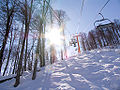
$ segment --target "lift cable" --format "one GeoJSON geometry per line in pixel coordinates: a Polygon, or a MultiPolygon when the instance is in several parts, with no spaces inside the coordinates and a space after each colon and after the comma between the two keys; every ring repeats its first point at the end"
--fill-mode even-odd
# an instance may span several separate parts
{"type": "Polygon", "coordinates": [[[81,17],[82,15],[83,9],[85,0],[83,0],[82,3],[81,9],[80,12],[81,17]]]}
{"type": "MultiPolygon", "coordinates": [[[[47,0],[46,2],[48,5],[50,9],[54,15],[57,20],[61,23],[63,22],[59,19],[59,18],[57,14],[53,8],[52,8],[48,2],[47,0]]],[[[70,34],[70,32],[68,30],[67,32],[70,34]]]]}
{"type": "Polygon", "coordinates": [[[99,12],[100,14],[102,11],[105,7],[110,1],[111,0],[108,0],[105,4],[101,9],[99,12]]]}
{"type": "MultiPolygon", "coordinates": [[[[85,0],[82,0],[82,4],[80,10],[80,18],[82,16],[84,4],[85,2],[85,0]]],[[[78,31],[80,26],[80,22],[79,21],[78,26],[76,30],[76,34],[78,31]]]]}
{"type": "Polygon", "coordinates": [[[62,22],[57,15],[57,14],[53,8],[52,8],[48,2],[47,0],[46,2],[48,5],[50,9],[54,15],[57,20],[61,23],[62,22]]]}

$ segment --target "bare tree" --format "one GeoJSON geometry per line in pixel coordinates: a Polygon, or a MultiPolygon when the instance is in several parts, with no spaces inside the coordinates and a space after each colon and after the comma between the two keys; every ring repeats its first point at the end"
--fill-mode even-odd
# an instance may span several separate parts
{"type": "MultiPolygon", "coordinates": [[[[22,67],[22,62],[24,49],[25,43],[26,38],[28,38],[29,29],[30,19],[31,21],[32,8],[33,4],[33,0],[31,0],[31,1],[30,5],[31,4],[28,12],[28,6],[27,8],[28,4],[27,0],[25,0],[24,4],[25,8],[24,7],[25,15],[24,13],[25,17],[25,32],[23,41],[22,46],[20,57],[18,65],[18,67],[16,79],[14,86],[15,87],[17,87],[19,85],[20,81],[20,75],[22,67]],[[28,16],[29,16],[29,17],[28,18],[28,16]]],[[[26,64],[26,58],[25,60],[25,64],[26,64]]],[[[26,69],[26,65],[23,65],[25,66],[24,69],[25,67],[26,69]]],[[[27,45],[26,48],[27,50],[27,45]]],[[[27,41],[26,40],[26,42],[27,42],[27,41]]]]}
{"type": "MultiPolygon", "coordinates": [[[[62,10],[55,10],[58,19],[57,21],[58,21],[58,25],[59,25],[59,27],[62,29],[61,31],[62,31],[61,34],[62,36],[65,37],[65,31],[64,30],[65,23],[69,19],[65,11],[62,10]]],[[[67,49],[66,49],[66,43],[65,43],[65,39],[63,39],[63,47],[64,47],[64,53],[67,53],[67,51],[66,51],[67,49]]],[[[63,55],[61,55],[61,59],[63,59],[63,55]]],[[[63,52],[63,51],[60,51],[63,52]]],[[[63,53],[60,53],[63,54],[63,53]]],[[[62,49],[61,49],[62,50],[62,49]]]]}
{"type": "Polygon", "coordinates": [[[1,0],[0,3],[0,12],[1,10],[0,16],[4,19],[5,23],[5,27],[4,25],[5,29],[5,33],[2,45],[0,52],[0,71],[1,73],[1,69],[2,63],[3,55],[5,48],[5,47],[7,43],[7,41],[11,27],[13,20],[15,10],[16,4],[16,0],[12,1],[14,0],[1,0]]]}
{"type": "Polygon", "coordinates": [[[16,30],[14,33],[14,37],[12,36],[13,32],[11,32],[11,37],[9,50],[8,55],[7,62],[4,70],[3,75],[4,76],[7,69],[9,63],[10,57],[12,50],[13,46],[16,36],[16,30]],[[12,39],[13,37],[13,41],[12,39]]]}

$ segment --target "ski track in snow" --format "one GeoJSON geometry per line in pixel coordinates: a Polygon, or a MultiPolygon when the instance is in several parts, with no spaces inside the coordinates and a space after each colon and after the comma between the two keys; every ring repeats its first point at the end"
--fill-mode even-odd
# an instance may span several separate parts
{"type": "Polygon", "coordinates": [[[60,61],[57,62],[52,65],[50,65],[46,66],[43,70],[37,73],[37,76],[35,80],[31,80],[32,74],[28,72],[25,72],[23,76],[22,78],[21,76],[21,81],[20,85],[16,88],[13,87],[15,80],[16,79],[13,79],[4,83],[0,84],[0,90],[120,90],[120,49],[103,49],[101,50],[93,50],[89,52],[86,52],[82,54],[75,56],[77,57],[72,57],[66,60],[60,61]]]}

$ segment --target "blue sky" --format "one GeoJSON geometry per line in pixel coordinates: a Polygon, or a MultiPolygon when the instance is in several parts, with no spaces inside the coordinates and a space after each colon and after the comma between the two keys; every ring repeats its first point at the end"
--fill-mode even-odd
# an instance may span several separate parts
{"type": "MultiPolygon", "coordinates": [[[[81,17],[80,12],[82,1],[83,0],[54,0],[54,2],[52,4],[53,8],[56,9],[61,9],[65,11],[66,11],[67,14],[70,19],[69,22],[68,20],[66,26],[65,31],[67,35],[69,34],[73,34],[81,32],[86,32],[86,33],[94,28],[94,25],[93,24],[95,20],[94,19],[96,15],[107,1],[108,0],[85,0],[84,6],[83,9],[82,15],[81,17]]],[[[120,19],[120,0],[111,0],[103,10],[102,9],[102,14],[103,14],[105,18],[109,18],[112,22],[115,19],[120,19]]],[[[101,18],[102,17],[98,15],[96,19],[96,20],[101,18]]]]}

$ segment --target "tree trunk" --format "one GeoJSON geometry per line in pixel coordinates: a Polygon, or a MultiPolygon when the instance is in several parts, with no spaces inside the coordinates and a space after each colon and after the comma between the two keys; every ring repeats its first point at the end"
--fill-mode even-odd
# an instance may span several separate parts
{"type": "Polygon", "coordinates": [[[39,48],[40,40],[38,36],[38,41],[36,49],[36,56],[34,64],[34,68],[32,78],[32,80],[35,80],[36,76],[37,65],[39,52],[39,48]]]}
{"type": "Polygon", "coordinates": [[[22,67],[22,63],[24,50],[25,43],[26,35],[26,30],[25,33],[22,46],[20,57],[18,65],[18,67],[16,79],[14,86],[15,87],[17,87],[20,83],[20,75],[22,67]]]}
{"type": "MultiPolygon", "coordinates": [[[[28,2],[27,4],[27,0],[25,0],[25,33],[23,42],[21,52],[20,58],[18,66],[17,74],[16,79],[16,83],[15,81],[14,87],[17,87],[19,85],[20,81],[20,74],[22,67],[22,63],[23,55],[24,51],[25,41],[28,35],[29,31],[29,26],[31,18],[32,10],[32,8],[33,0],[31,0],[31,5],[28,11],[27,8],[28,10],[27,6],[28,2]],[[29,15],[28,13],[29,10],[29,15]],[[28,16],[29,16],[29,17],[28,18],[28,16]]],[[[26,62],[26,61],[25,60],[25,62],[26,62]]]]}
{"type": "Polygon", "coordinates": [[[0,51],[0,74],[1,72],[2,62],[4,50],[7,43],[7,38],[8,40],[9,33],[11,26],[13,18],[12,16],[13,14],[12,13],[14,12],[11,12],[11,16],[8,16],[6,27],[6,31],[5,36],[3,41],[1,50],[0,51]]]}
{"type": "MultiPolygon", "coordinates": [[[[28,32],[27,33],[26,41],[26,45],[25,56],[24,65],[24,69],[26,72],[26,68],[27,58],[27,53],[28,49],[27,51],[28,47],[28,32]]],[[[26,30],[28,31],[28,29],[26,30]]]]}
{"type": "Polygon", "coordinates": [[[14,66],[12,74],[14,74],[16,66],[18,65],[16,65],[17,63],[17,59],[19,59],[19,54],[20,48],[19,50],[20,46],[20,42],[24,43],[23,42],[21,39],[24,37],[22,37],[24,25],[24,22],[23,22],[20,34],[19,40],[16,53],[15,61],[14,62],[14,66]]]}
{"type": "MultiPolygon", "coordinates": [[[[5,75],[5,72],[6,72],[9,62],[10,59],[9,60],[13,46],[15,38],[16,32],[14,33],[14,38],[13,38],[13,41],[12,41],[12,34],[11,34],[11,41],[12,41],[12,44],[10,45],[9,54],[8,54],[7,62],[3,73],[3,77],[5,75]]],[[[12,32],[11,32],[12,33],[12,32]]]]}
{"type": "MultiPolygon", "coordinates": [[[[26,72],[26,68],[27,58],[27,54],[28,42],[28,38],[29,30],[29,26],[31,18],[32,10],[33,0],[31,0],[31,5],[29,9],[28,11],[28,9],[26,5],[25,9],[26,13],[25,15],[26,19],[26,25],[25,23],[26,27],[26,32],[27,30],[26,34],[27,32],[26,39],[26,45],[25,56],[24,65],[24,69],[26,72]],[[29,15],[27,12],[29,11],[29,15]],[[29,16],[29,17],[28,18],[28,16],[29,16]]],[[[25,0],[25,4],[27,5],[27,1],[28,0],[25,0]]]]}

